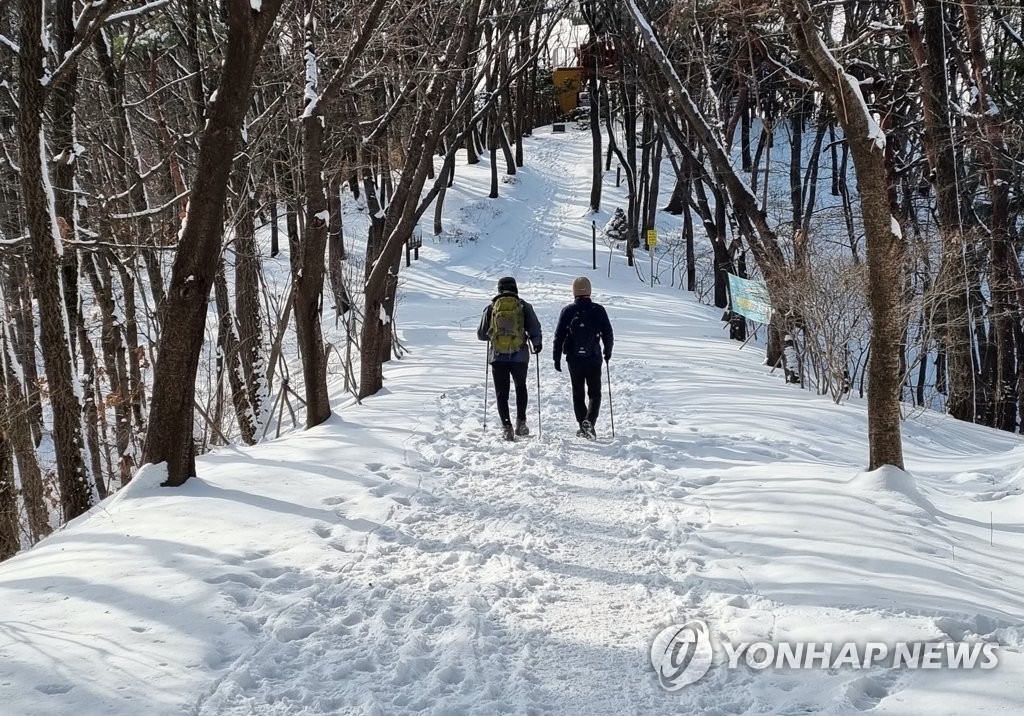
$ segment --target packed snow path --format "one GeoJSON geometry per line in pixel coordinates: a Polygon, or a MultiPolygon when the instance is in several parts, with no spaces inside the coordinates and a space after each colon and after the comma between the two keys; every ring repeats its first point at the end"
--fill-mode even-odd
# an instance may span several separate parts
{"type": "MultiPolygon", "coordinates": [[[[486,197],[487,167],[466,167],[449,194],[446,241],[426,244],[421,261],[405,271],[397,321],[409,354],[387,365],[385,390],[358,406],[337,391],[337,416],[322,426],[250,448],[227,447],[199,460],[199,476],[177,490],[162,489],[152,468],[87,517],[0,568],[0,712],[31,716],[367,714],[607,714],[1020,713],[1024,606],[1024,455],[1017,437],[923,413],[904,424],[910,481],[860,474],[866,453],[863,403],[839,406],[783,383],[762,365],[759,349],[726,341],[717,313],[667,285],[645,286],[616,253],[610,271],[603,246],[597,271],[591,270],[588,137],[573,132],[527,140],[528,165],[495,202],[486,197]],[[733,640],[926,640],[986,638],[1004,645],[995,672],[713,669],[704,679],[674,694],[661,690],[647,659],[651,641],[665,625],[700,618],[733,640]],[[483,431],[483,347],[474,332],[499,276],[511,274],[539,313],[547,341],[541,359],[542,436],[537,436],[536,372],[531,364],[529,421],[535,435],[510,445],[498,439],[491,387],[488,430],[483,431]],[[610,435],[607,393],[595,443],[575,439],[567,374],[552,371],[548,341],[574,275],[589,275],[617,330],[612,373],[616,438],[610,435]]],[[[623,199],[609,183],[605,203],[610,211],[623,199]]],[[[360,214],[345,223],[357,234],[360,214]]]]}
{"type": "MultiPolygon", "coordinates": [[[[552,372],[547,343],[541,358],[542,436],[537,436],[536,366],[531,363],[529,421],[535,435],[509,446],[497,436],[492,386],[488,431],[482,431],[482,348],[473,331],[498,277],[511,273],[539,313],[548,342],[573,276],[590,271],[587,145],[556,137],[532,145],[534,159],[522,180],[529,192],[496,204],[477,199],[462,214],[489,235],[467,263],[435,267],[407,287],[450,306],[460,330],[432,335],[451,342],[450,353],[426,355],[429,408],[404,446],[401,461],[370,463],[370,470],[389,479],[376,491],[398,502],[382,522],[352,527],[361,503],[327,498],[339,522],[318,524],[313,531],[341,554],[338,583],[322,589],[280,626],[302,668],[283,670],[279,644],[270,639],[267,654],[244,659],[201,704],[200,714],[281,712],[643,714],[683,710],[703,714],[858,712],[889,704],[895,713],[915,713],[931,697],[909,687],[901,673],[885,671],[766,674],[718,669],[679,694],[659,689],[648,660],[649,641],[665,625],[698,617],[736,638],[780,639],[817,623],[813,638],[891,638],[893,629],[921,639],[1003,630],[1018,640],[1014,619],[980,619],[969,598],[901,599],[918,572],[943,582],[915,560],[878,563],[877,572],[850,570],[844,560],[890,550],[871,535],[886,533],[893,518],[913,517],[899,533],[909,554],[947,561],[935,539],[949,540],[947,528],[936,528],[906,495],[896,493],[893,514],[871,509],[844,488],[863,458],[863,414],[818,400],[808,413],[807,395],[766,375],[754,350],[743,354],[723,339],[713,311],[692,310],[681,295],[644,289],[616,259],[617,281],[595,274],[596,298],[607,305],[618,332],[611,405],[606,396],[596,444],[575,438],[567,375],[552,372]],[[936,619],[933,610],[952,606],[964,619],[936,619]],[[615,410],[618,437],[610,437],[609,406],[615,410]],[[778,535],[800,544],[779,549],[778,535]],[[804,549],[816,567],[802,568],[804,549]],[[416,486],[406,494],[392,483],[416,486]],[[755,374],[758,388],[742,387],[755,374]]],[[[950,424],[920,431],[926,454],[950,424]]],[[[1010,596],[1011,612],[1022,613],[1023,599],[1010,596]]]]}

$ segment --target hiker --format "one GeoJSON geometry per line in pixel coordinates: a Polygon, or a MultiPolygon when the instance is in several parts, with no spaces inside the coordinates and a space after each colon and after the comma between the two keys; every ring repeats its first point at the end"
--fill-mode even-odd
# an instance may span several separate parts
{"type": "Polygon", "coordinates": [[[489,342],[489,353],[488,358],[495,387],[498,411],[505,440],[514,440],[516,435],[523,436],[530,435],[526,421],[528,396],[526,383],[529,363],[529,342],[535,355],[542,351],[542,329],[533,307],[527,302],[519,298],[516,281],[512,276],[499,279],[497,287],[498,293],[484,310],[478,329],[478,339],[489,342]],[[515,384],[517,420],[514,429],[511,422],[509,407],[510,381],[515,384]]]}
{"type": "Polygon", "coordinates": [[[614,341],[612,329],[605,308],[591,300],[592,289],[590,279],[578,276],[572,283],[574,302],[562,309],[555,333],[553,353],[555,371],[561,372],[561,356],[565,355],[570,374],[574,412],[579,428],[576,436],[596,439],[595,425],[601,403],[602,357],[605,362],[610,361],[614,341]]]}

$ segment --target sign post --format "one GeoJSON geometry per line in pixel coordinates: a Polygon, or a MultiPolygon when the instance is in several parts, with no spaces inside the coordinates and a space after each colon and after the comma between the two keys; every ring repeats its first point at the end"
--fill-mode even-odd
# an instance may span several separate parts
{"type": "Polygon", "coordinates": [[[647,230],[646,240],[650,261],[650,277],[651,287],[654,287],[654,250],[657,243],[657,229],[651,228],[647,230]]]}

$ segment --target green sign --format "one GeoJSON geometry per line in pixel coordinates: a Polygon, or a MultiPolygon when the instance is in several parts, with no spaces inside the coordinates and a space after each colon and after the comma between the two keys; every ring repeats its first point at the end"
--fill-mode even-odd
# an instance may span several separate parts
{"type": "Polygon", "coordinates": [[[753,321],[766,324],[770,322],[771,306],[766,287],[764,283],[738,277],[730,273],[728,277],[732,310],[753,321]]]}

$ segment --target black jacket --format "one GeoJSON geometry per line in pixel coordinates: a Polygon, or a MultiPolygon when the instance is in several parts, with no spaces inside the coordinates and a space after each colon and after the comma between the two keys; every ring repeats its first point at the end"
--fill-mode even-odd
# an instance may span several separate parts
{"type": "Polygon", "coordinates": [[[613,330],[604,307],[594,302],[588,297],[577,297],[573,303],[562,309],[554,336],[553,357],[555,363],[560,363],[562,354],[568,353],[567,363],[601,362],[602,356],[606,360],[610,359],[614,342],[613,330]],[[574,352],[570,353],[572,337],[569,333],[570,323],[577,314],[581,314],[595,324],[595,332],[601,341],[596,342],[587,356],[579,357],[574,352]],[[600,345],[603,344],[603,352],[600,345]]]}

